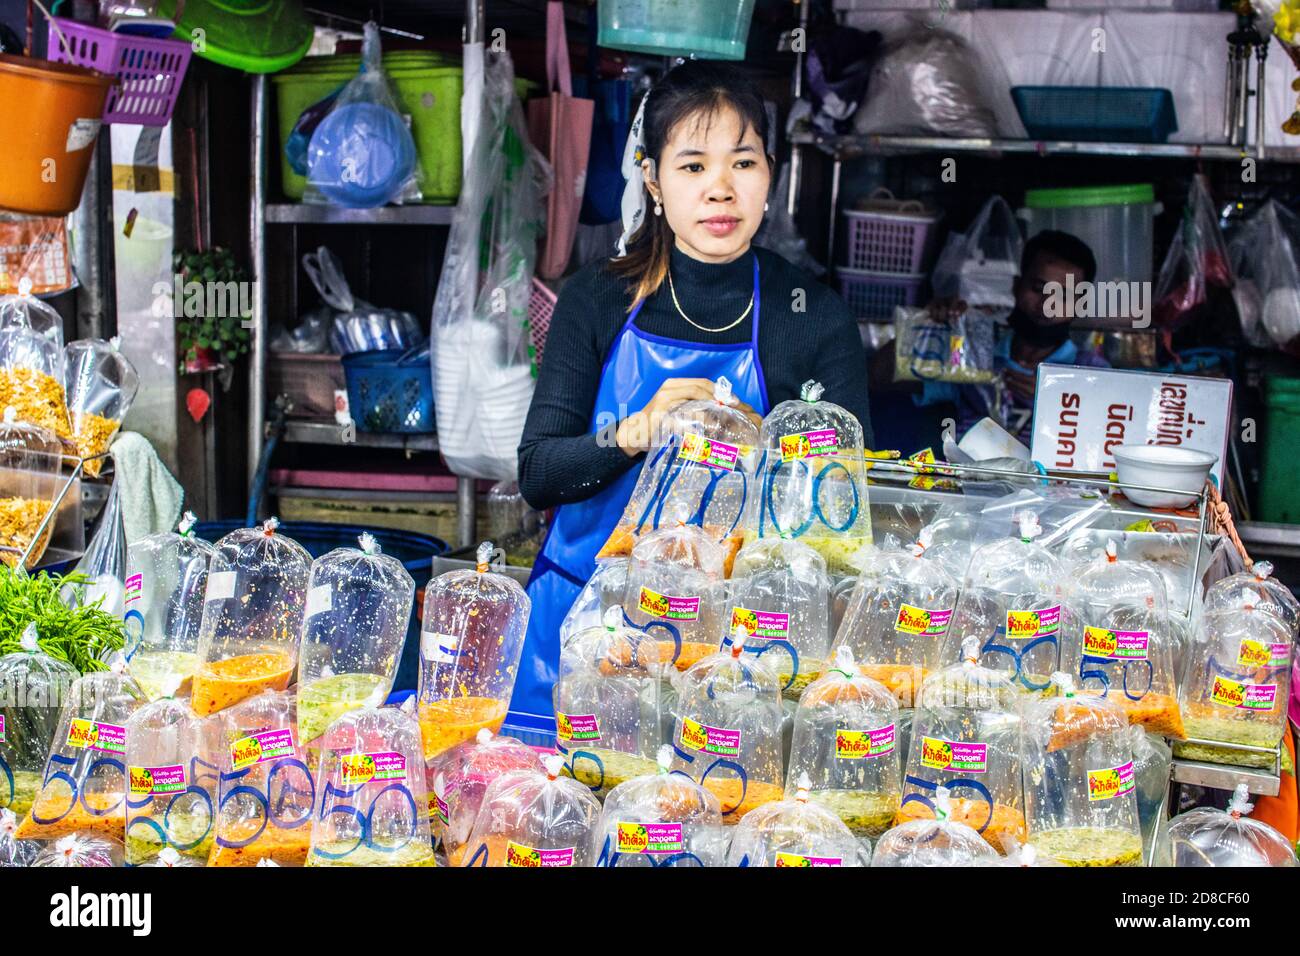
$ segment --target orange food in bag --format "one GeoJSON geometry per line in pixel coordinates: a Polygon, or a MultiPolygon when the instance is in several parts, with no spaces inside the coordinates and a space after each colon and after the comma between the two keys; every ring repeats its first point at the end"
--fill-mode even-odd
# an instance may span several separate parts
{"type": "Polygon", "coordinates": [[[71,791],[64,781],[56,780],[46,786],[37,797],[30,812],[15,833],[15,839],[55,839],[75,832],[94,833],[120,840],[124,840],[126,823],[125,793],[93,792],[84,794],[68,809],[71,791]],[[36,818],[52,821],[47,823],[38,823],[36,818]]]}
{"type": "Polygon", "coordinates": [[[1125,694],[1111,694],[1106,699],[1117,705],[1124,711],[1130,725],[1140,726],[1146,731],[1158,736],[1169,737],[1181,740],[1186,738],[1186,734],[1177,700],[1171,696],[1148,691],[1139,701],[1130,700],[1125,694]]]}
{"type": "Polygon", "coordinates": [[[418,706],[418,717],[423,740],[425,760],[430,759],[457,744],[474,738],[480,729],[487,728],[495,734],[499,731],[509,708],[505,701],[479,697],[460,697],[431,702],[421,702],[418,706]]]}
{"type": "Polygon", "coordinates": [[[666,642],[660,641],[660,660],[668,661],[673,659],[673,654],[678,653],[673,666],[680,672],[684,672],[697,662],[708,656],[718,652],[719,645],[702,642],[682,642],[679,653],[677,647],[673,642],[666,642]]]}
{"type": "Polygon", "coordinates": [[[1057,706],[1054,712],[1051,735],[1045,752],[1051,753],[1073,744],[1086,740],[1099,731],[1118,729],[1118,721],[1122,718],[1117,708],[1113,714],[1102,713],[1094,706],[1073,703],[1066,699],[1057,706]],[[1112,719],[1117,726],[1110,726],[1112,719]]]}
{"type": "MultiPolygon", "coordinates": [[[[981,835],[986,842],[1001,854],[1005,855],[1010,845],[1005,840],[1010,836],[1016,846],[1023,845],[1026,838],[1026,828],[1023,814],[1013,807],[998,802],[993,805],[992,819],[989,817],[989,802],[962,798],[951,798],[951,821],[964,824],[978,831],[979,827],[985,827],[981,835]]],[[[933,819],[935,815],[933,810],[923,802],[914,800],[903,805],[896,814],[895,824],[899,825],[916,820],[933,819]]]]}
{"type": "Polygon", "coordinates": [[[749,812],[764,804],[781,800],[785,794],[781,785],[751,780],[744,786],[742,799],[742,782],[736,778],[717,779],[710,777],[702,782],[703,786],[718,798],[723,812],[723,822],[727,824],[735,824],[749,812]]]}
{"type": "Polygon", "coordinates": [[[863,664],[859,666],[864,675],[883,684],[898,701],[901,707],[914,707],[914,699],[929,672],[924,668],[911,665],[863,664]]]}
{"type": "MultiPolygon", "coordinates": [[[[311,823],[309,821],[291,830],[269,824],[253,842],[245,846],[235,847],[225,847],[214,842],[207,863],[208,867],[253,867],[265,858],[285,867],[304,867],[310,848],[311,823]]],[[[226,839],[235,841],[239,839],[238,834],[222,833],[226,839]]]]}
{"type": "Polygon", "coordinates": [[[255,654],[241,655],[202,665],[192,678],[191,705],[196,715],[208,716],[264,691],[288,689],[295,663],[288,654],[267,652],[255,654]]]}
{"type": "MultiPolygon", "coordinates": [[[[638,539],[631,526],[620,524],[614,530],[597,555],[597,561],[613,557],[628,557],[638,539]]],[[[721,527],[716,525],[704,525],[703,530],[722,545],[724,552],[724,577],[730,577],[736,556],[744,542],[743,532],[726,535],[721,527]]]]}

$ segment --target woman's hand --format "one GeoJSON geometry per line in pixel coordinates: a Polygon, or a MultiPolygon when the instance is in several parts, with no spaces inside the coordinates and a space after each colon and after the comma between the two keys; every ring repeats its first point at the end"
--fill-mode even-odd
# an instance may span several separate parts
{"type": "MultiPolygon", "coordinates": [[[[616,434],[617,445],[630,457],[648,451],[659,428],[663,416],[685,402],[695,400],[714,400],[714,380],[699,378],[673,378],[665,381],[644,408],[619,422],[616,434]]],[[[738,401],[732,407],[745,414],[757,425],[761,424],[762,419],[750,406],[738,401]]]]}

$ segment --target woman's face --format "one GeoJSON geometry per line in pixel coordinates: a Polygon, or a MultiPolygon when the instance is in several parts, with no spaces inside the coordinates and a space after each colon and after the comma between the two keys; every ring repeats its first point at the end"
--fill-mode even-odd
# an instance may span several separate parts
{"type": "MultiPolygon", "coordinates": [[[[736,110],[724,107],[711,116],[696,114],[676,124],[658,160],[658,182],[651,185],[652,202],[658,197],[679,249],[698,260],[709,262],[729,262],[746,252],[761,223],[769,192],[771,173],[758,132],[750,126],[741,136],[742,121],[736,110]]],[[[648,159],[644,165],[649,182],[651,165],[648,159]]]]}

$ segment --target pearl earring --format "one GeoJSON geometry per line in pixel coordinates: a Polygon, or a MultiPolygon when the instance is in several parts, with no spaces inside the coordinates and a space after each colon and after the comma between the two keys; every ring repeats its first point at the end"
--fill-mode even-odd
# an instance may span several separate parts
{"type": "Polygon", "coordinates": [[[770,208],[769,203],[765,202],[764,209],[765,212],[770,210],[768,209],[770,208]]]}
{"type": "Polygon", "coordinates": [[[654,209],[654,214],[657,216],[662,216],[663,208],[660,202],[657,200],[654,209]]]}

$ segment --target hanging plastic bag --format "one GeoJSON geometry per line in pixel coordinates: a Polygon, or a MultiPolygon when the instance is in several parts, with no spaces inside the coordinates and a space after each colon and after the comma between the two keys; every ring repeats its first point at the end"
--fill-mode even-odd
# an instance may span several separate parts
{"type": "Polygon", "coordinates": [[[17,294],[0,295],[0,331],[15,328],[23,328],[35,331],[62,349],[64,342],[62,317],[50,306],[32,294],[33,283],[31,279],[25,277],[19,280],[17,294]]]}
{"type": "Polygon", "coordinates": [[[64,381],[65,362],[63,350],[57,343],[29,328],[16,327],[0,330],[0,409],[12,406],[16,409],[18,419],[53,432],[60,440],[71,440],[71,435],[64,381]]]}
{"type": "Polygon", "coordinates": [[[121,866],[123,859],[123,845],[118,841],[87,833],[75,833],[66,836],[43,848],[31,863],[31,867],[108,868],[121,866]]]}
{"type": "Polygon", "coordinates": [[[790,263],[816,276],[823,276],[827,269],[812,256],[792,216],[788,213],[785,198],[789,193],[790,162],[782,163],[772,195],[778,200],[763,218],[763,222],[754,239],[754,244],[775,252],[790,263]]]}
{"type": "Polygon", "coordinates": [[[433,311],[433,376],[440,448],[451,470],[458,475],[503,480],[517,478],[517,451],[534,386],[527,321],[538,236],[545,217],[544,193],[549,189],[547,163],[529,142],[521,108],[513,88],[514,70],[506,53],[487,53],[482,108],[478,113],[479,127],[465,166],[466,174],[450,233],[433,311]]]}
{"type": "Polygon", "coordinates": [[[1018,274],[1023,245],[1020,227],[1012,209],[1001,196],[993,195],[986,202],[965,233],[950,232],[931,277],[935,298],[957,298],[976,308],[982,308],[1004,317],[1014,306],[1013,281],[1018,274]]]}
{"type": "Polygon", "coordinates": [[[1300,294],[1300,217],[1271,198],[1243,225],[1231,243],[1232,261],[1237,277],[1234,295],[1244,332],[1251,343],[1260,346],[1275,345],[1293,354],[1300,352],[1300,294]]]}
{"type": "Polygon", "coordinates": [[[806,775],[801,775],[796,782],[795,797],[766,804],[749,814],[738,826],[728,852],[727,865],[735,867],[861,867],[867,865],[861,843],[839,816],[819,804],[809,800],[812,783],[806,775]]]}
{"type": "Polygon", "coordinates": [[[621,519],[598,554],[597,559],[629,555],[639,536],[682,522],[699,526],[725,546],[727,575],[744,538],[743,517],[755,493],[755,448],[759,442],[759,430],[750,418],[736,409],[730,382],[724,376],[715,383],[713,400],[688,401],[665,415],[621,519]]]}
{"type": "Polygon", "coordinates": [[[53,518],[41,533],[41,525],[49,515],[57,494],[61,475],[62,447],[52,431],[20,421],[16,409],[12,406],[0,406],[4,416],[0,419],[0,562],[12,568],[28,553],[25,566],[29,571],[39,562],[52,535],[53,518]]]}
{"type": "Polygon", "coordinates": [[[894,313],[895,341],[895,381],[940,381],[971,385],[995,383],[1000,377],[994,366],[996,332],[992,317],[969,310],[950,322],[935,321],[927,309],[898,306],[894,313]]]}
{"type": "Polygon", "coordinates": [[[65,350],[65,382],[72,437],[78,456],[84,460],[84,473],[90,477],[99,477],[103,463],[102,455],[106,453],[134,401],[139,385],[139,376],[135,368],[120,351],[120,338],[115,337],[109,341],[96,339],[80,340],[69,344],[65,350]]]}
{"type": "Polygon", "coordinates": [[[74,568],[74,573],[85,575],[86,582],[66,585],[61,590],[61,598],[71,607],[88,607],[97,605],[108,614],[120,618],[124,614],[126,550],[119,485],[115,478],[101,513],[98,526],[85,552],[74,568]]]}
{"type": "Polygon", "coordinates": [[[0,868],[21,868],[30,866],[40,851],[41,845],[33,841],[20,841],[15,838],[18,827],[18,819],[13,810],[7,808],[0,808],[0,868]]]}
{"type": "Polygon", "coordinates": [[[1219,227],[1217,214],[1204,176],[1198,174],[1193,177],[1179,229],[1175,234],[1159,273],[1154,289],[1152,322],[1166,335],[1166,343],[1174,330],[1189,321],[1196,309],[1207,301],[1208,287],[1231,288],[1233,281],[1227,247],[1219,227]]]}
{"type": "Polygon", "coordinates": [[[997,861],[997,854],[973,828],[952,819],[949,792],[946,787],[939,787],[935,792],[933,818],[912,820],[885,832],[876,845],[870,866],[884,868],[905,867],[947,868],[989,865],[997,861]]]}
{"type": "Polygon", "coordinates": [[[1172,759],[1172,751],[1168,743],[1162,738],[1146,732],[1140,727],[1132,725],[1129,729],[1130,744],[1132,748],[1139,820],[1144,851],[1156,844],[1156,831],[1163,828],[1167,822],[1166,803],[1168,798],[1172,759]]]}
{"type": "Polygon", "coordinates": [[[1225,812],[1214,808],[1197,808],[1175,817],[1167,826],[1172,852],[1172,865],[1181,867],[1297,867],[1296,853],[1286,837],[1269,824],[1251,819],[1248,815],[1252,809],[1246,784],[1238,784],[1225,812]]]}
{"type": "Polygon", "coordinates": [[[307,183],[303,201],[308,203],[331,204],[354,208],[372,208],[392,202],[418,202],[421,198],[419,168],[414,141],[383,68],[378,24],[371,22],[365,23],[360,73],[339,93],[327,115],[316,126],[307,149],[307,183]]]}

